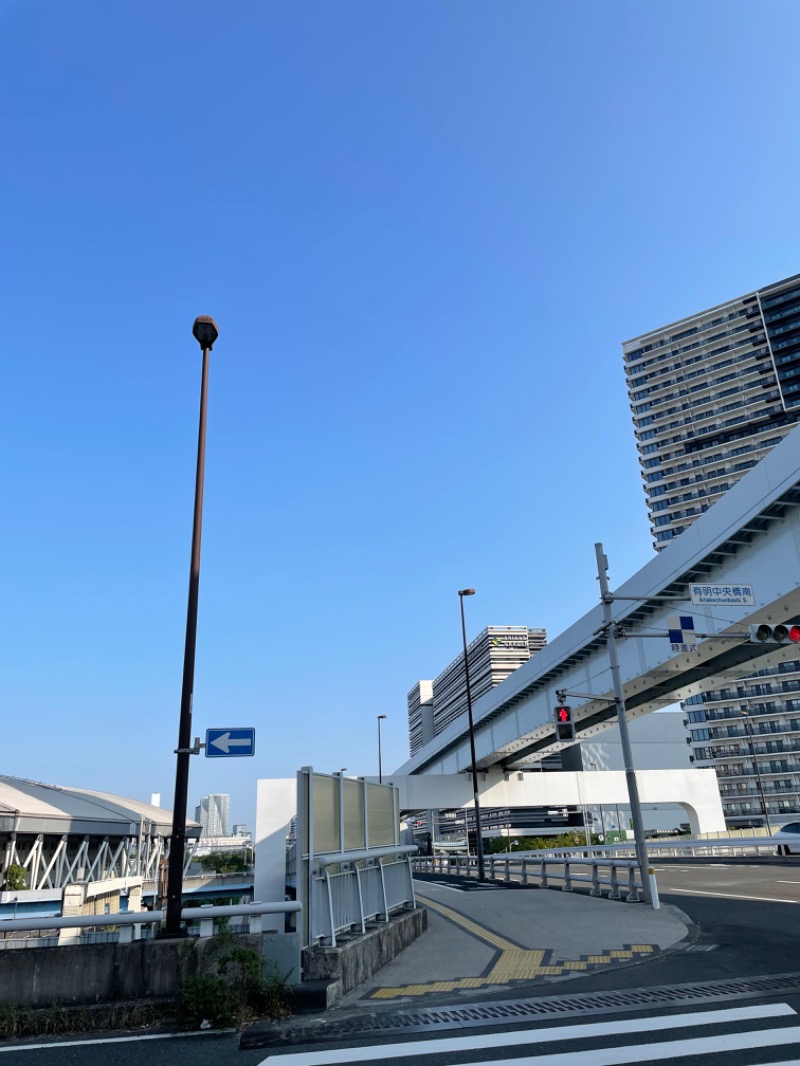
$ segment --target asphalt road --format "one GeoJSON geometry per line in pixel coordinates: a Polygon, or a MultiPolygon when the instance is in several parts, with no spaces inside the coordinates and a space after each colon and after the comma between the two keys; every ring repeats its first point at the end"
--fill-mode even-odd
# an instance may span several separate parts
{"type": "Polygon", "coordinates": [[[667,953],[644,964],[575,979],[575,987],[582,991],[650,986],[800,972],[800,909],[800,857],[750,861],[735,860],[657,861],[655,867],[661,904],[677,906],[694,924],[690,948],[667,953]]]}
{"type": "MultiPolygon", "coordinates": [[[[165,1039],[131,1039],[110,1043],[58,1042],[48,1047],[0,1045],[0,1066],[168,1066],[228,1066],[261,1063],[271,1066],[332,1066],[337,1063],[416,1063],[433,1066],[512,1060],[520,1056],[532,1066],[566,1064],[570,1055],[598,1066],[605,1062],[648,1062],[660,1056],[679,1056],[681,1062],[715,1066],[723,1060],[727,1066],[800,1060],[800,996],[781,996],[767,1002],[782,1012],[773,1016],[713,1014],[706,1006],[667,1012],[637,1011],[593,1019],[551,1020],[522,1028],[516,1044],[503,1044],[501,1038],[520,1027],[504,1025],[482,1027],[460,1044],[455,1033],[428,1034],[454,1043],[422,1046],[423,1037],[384,1035],[380,1043],[337,1052],[337,1044],[303,1048],[239,1051],[235,1034],[183,1036],[165,1039]],[[394,1058],[406,1039],[418,1044],[412,1056],[394,1058]],[[581,1028],[591,1022],[612,1026],[601,1033],[581,1028]],[[487,1037],[486,1048],[475,1047],[477,1034],[487,1037]],[[563,1031],[547,1036],[542,1026],[563,1031]],[[657,1050],[651,1043],[665,1043],[657,1050]]],[[[677,950],[637,965],[582,976],[549,987],[548,992],[562,994],[654,987],[800,972],[800,893],[800,857],[753,862],[734,861],[658,862],[656,868],[661,901],[679,907],[695,925],[689,950],[677,950]]],[[[759,1008],[758,1001],[733,1000],[714,1009],[759,1008]]]]}

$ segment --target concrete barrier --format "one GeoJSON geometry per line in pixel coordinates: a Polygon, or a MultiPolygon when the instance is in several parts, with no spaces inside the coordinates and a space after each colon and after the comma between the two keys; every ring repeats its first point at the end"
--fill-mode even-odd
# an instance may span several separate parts
{"type": "Polygon", "coordinates": [[[48,948],[29,948],[25,950],[0,952],[0,1001],[19,1007],[75,1006],[122,1000],[175,998],[182,982],[189,977],[216,974],[219,957],[229,952],[232,945],[252,948],[269,957],[269,934],[240,934],[221,944],[216,937],[204,939],[154,940],[48,948]]]}
{"type": "Polygon", "coordinates": [[[370,977],[398,955],[427,929],[427,910],[419,907],[394,916],[386,923],[382,923],[362,934],[355,935],[349,939],[339,939],[336,947],[320,946],[305,948],[302,953],[304,982],[328,981],[324,1006],[331,1006],[345,994],[370,977]]]}

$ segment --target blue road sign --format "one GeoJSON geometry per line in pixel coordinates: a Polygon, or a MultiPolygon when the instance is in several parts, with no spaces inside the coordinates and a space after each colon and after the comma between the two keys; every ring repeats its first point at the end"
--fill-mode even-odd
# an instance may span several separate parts
{"type": "Polygon", "coordinates": [[[255,729],[246,727],[210,728],[206,732],[205,757],[228,757],[251,756],[255,755],[255,729]]]}

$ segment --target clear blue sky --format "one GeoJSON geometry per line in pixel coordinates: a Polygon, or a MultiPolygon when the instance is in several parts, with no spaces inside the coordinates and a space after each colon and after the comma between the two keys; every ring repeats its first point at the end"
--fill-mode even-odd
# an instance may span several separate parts
{"type": "Polygon", "coordinates": [[[460,650],[457,588],[475,586],[468,617],[471,635],[489,623],[546,626],[552,638],[596,602],[593,543],[603,540],[617,585],[652,553],[621,361],[622,340],[800,270],[797,52],[800,12],[795,2],[699,2],[312,2],[221,5],[210,0],[113,4],[0,0],[3,47],[0,185],[2,288],[2,545],[1,772],[172,802],[188,576],[200,367],[190,325],[197,314],[214,314],[222,331],[212,360],[194,728],[253,724],[259,733],[255,760],[193,760],[189,807],[208,791],[230,792],[234,819],[253,825],[256,777],[293,775],[298,766],[376,772],[376,714],[385,712],[384,765],[393,768],[407,757],[406,693],[417,679],[434,677],[460,650]]]}

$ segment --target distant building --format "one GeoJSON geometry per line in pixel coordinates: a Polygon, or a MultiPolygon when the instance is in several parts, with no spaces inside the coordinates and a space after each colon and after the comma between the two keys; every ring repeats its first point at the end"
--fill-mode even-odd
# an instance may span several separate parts
{"type": "Polygon", "coordinates": [[[246,825],[242,823],[237,823],[233,825],[233,829],[232,831],[234,836],[243,836],[248,837],[251,835],[246,825]]]}
{"type": "MultiPolygon", "coordinates": [[[[467,647],[471,695],[474,702],[504,680],[547,644],[546,630],[517,626],[488,626],[467,647]]],[[[462,652],[434,681],[419,681],[408,693],[407,702],[410,755],[414,754],[441,732],[456,718],[467,711],[464,653],[462,652]]]]}
{"type": "Polygon", "coordinates": [[[655,548],[660,549],[687,527],[791,431],[800,419],[800,274],[647,333],[623,344],[624,365],[643,481],[655,548]]]}
{"type": "MultiPolygon", "coordinates": [[[[646,501],[656,549],[661,550],[685,530],[800,422],[800,275],[795,275],[625,342],[623,356],[646,501]]],[[[769,814],[779,821],[800,812],[800,660],[753,670],[750,675],[684,701],[694,765],[716,769],[727,824],[732,827],[764,824],[756,764],[769,814]]]]}
{"type": "Polygon", "coordinates": [[[247,835],[211,836],[201,836],[194,850],[194,855],[198,858],[208,855],[223,853],[245,853],[253,845],[252,836],[247,835]]]}
{"type": "Polygon", "coordinates": [[[210,794],[202,798],[197,809],[196,819],[201,824],[201,838],[212,837],[226,837],[230,835],[229,817],[230,797],[226,794],[210,794]]]}

